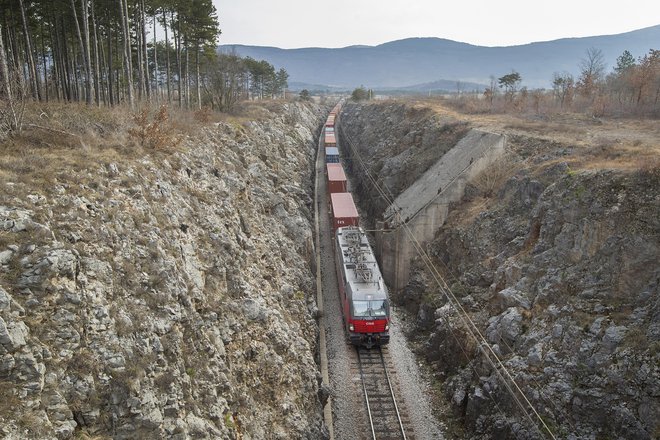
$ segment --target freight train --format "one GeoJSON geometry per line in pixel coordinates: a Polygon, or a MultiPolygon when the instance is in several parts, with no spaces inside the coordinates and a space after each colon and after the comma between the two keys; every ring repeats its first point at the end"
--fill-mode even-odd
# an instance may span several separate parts
{"type": "Polygon", "coordinates": [[[334,244],[335,262],[344,324],[350,343],[359,346],[372,347],[389,343],[390,308],[387,290],[374,253],[369,243],[365,232],[359,226],[359,216],[352,195],[348,190],[347,181],[337,146],[335,128],[339,115],[341,102],[330,112],[323,129],[327,185],[330,201],[331,230],[334,235],[334,244]]]}

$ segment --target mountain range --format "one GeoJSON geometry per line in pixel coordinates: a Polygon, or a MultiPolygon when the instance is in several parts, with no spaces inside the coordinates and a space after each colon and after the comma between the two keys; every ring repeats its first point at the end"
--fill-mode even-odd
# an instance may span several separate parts
{"type": "Polygon", "coordinates": [[[310,88],[315,89],[344,90],[362,85],[377,89],[424,91],[438,89],[456,91],[458,81],[462,90],[472,90],[488,84],[491,76],[497,78],[513,71],[520,73],[523,86],[533,88],[550,86],[554,72],[568,72],[578,77],[580,61],[585,58],[587,49],[593,48],[601,50],[609,73],[616,64],[616,59],[626,49],[637,58],[648,53],[650,49],[660,49],[660,25],[619,34],[563,39],[512,46],[498,47],[478,46],[441,38],[411,38],[389,42],[375,46],[350,46],[342,48],[309,48],[287,49],[263,46],[233,45],[220,45],[219,50],[223,52],[235,52],[241,55],[268,61],[278,69],[285,68],[290,75],[289,82],[292,89],[310,88]]]}

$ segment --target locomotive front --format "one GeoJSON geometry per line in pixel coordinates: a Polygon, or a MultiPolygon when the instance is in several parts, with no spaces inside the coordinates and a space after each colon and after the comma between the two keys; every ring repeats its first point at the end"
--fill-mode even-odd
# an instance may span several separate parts
{"type": "Polygon", "coordinates": [[[345,326],[351,343],[359,346],[363,345],[369,348],[375,345],[383,345],[389,343],[389,334],[390,312],[387,290],[374,254],[364,232],[361,228],[351,226],[336,229],[335,249],[337,272],[345,326]]]}

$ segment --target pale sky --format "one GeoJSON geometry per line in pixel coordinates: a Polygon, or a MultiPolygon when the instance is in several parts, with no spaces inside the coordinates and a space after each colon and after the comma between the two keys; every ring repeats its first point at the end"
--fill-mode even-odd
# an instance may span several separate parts
{"type": "MultiPolygon", "coordinates": [[[[374,45],[410,37],[439,37],[483,46],[506,46],[571,37],[617,34],[660,24],[660,0],[450,0],[279,0],[213,0],[217,10],[222,33],[218,44],[242,44],[289,48],[312,47],[343,47],[351,45],[374,45]]],[[[653,47],[660,47],[659,41],[653,47]]]]}

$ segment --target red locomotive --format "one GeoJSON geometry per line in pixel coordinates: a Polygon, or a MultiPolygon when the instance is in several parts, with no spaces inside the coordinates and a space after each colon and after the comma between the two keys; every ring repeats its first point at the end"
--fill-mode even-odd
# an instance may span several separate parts
{"type": "Polygon", "coordinates": [[[350,342],[355,345],[365,345],[368,349],[375,345],[383,345],[389,343],[389,304],[387,290],[372,249],[363,230],[358,227],[351,226],[338,228],[335,234],[335,259],[344,323],[350,342]]]}

